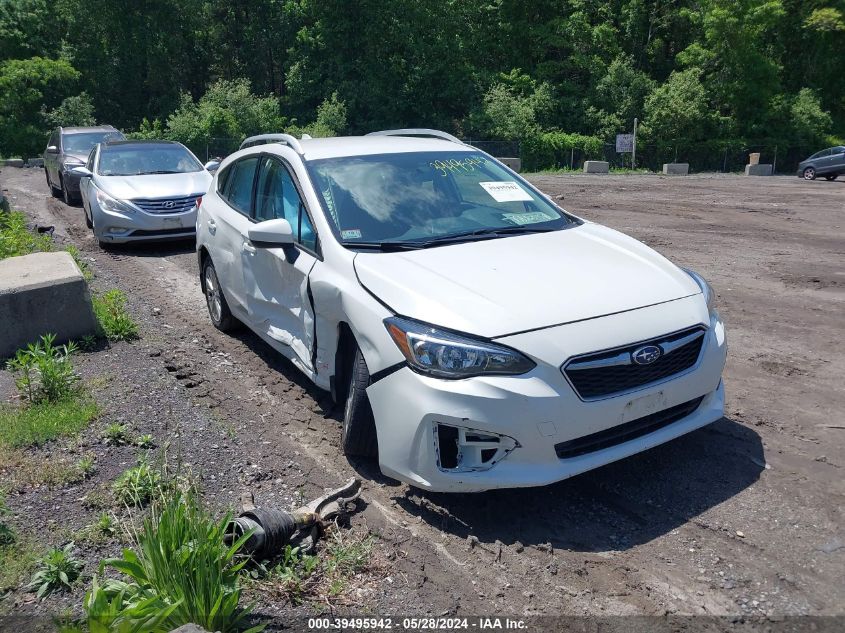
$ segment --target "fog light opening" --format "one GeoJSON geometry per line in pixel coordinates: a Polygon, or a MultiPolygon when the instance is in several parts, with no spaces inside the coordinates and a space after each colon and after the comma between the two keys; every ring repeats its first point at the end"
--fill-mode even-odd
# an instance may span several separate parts
{"type": "Polygon", "coordinates": [[[438,468],[448,472],[467,472],[488,470],[520,445],[516,440],[508,436],[440,423],[434,423],[434,437],[438,468]]]}

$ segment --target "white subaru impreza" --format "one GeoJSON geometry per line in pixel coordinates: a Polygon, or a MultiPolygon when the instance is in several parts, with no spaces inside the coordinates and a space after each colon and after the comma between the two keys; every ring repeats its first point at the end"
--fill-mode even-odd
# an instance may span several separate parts
{"type": "Polygon", "coordinates": [[[213,324],[223,332],[243,323],[344,405],[342,444],[347,455],[377,456],[382,473],[424,489],[453,492],[545,485],[648,449],[720,419],[725,396],[721,379],[726,357],[726,335],[708,283],[694,272],[681,269],[638,241],[610,229],[573,216],[492,157],[440,131],[390,130],[360,137],[298,140],[291,136],[233,153],[221,163],[197,215],[197,245],[202,285],[213,324]]]}

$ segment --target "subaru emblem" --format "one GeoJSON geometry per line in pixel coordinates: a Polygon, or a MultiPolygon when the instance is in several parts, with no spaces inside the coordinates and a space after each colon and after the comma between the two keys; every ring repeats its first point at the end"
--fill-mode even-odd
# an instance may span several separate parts
{"type": "Polygon", "coordinates": [[[632,360],[635,364],[642,365],[648,365],[654,362],[661,357],[662,353],[663,353],[660,347],[653,345],[649,345],[636,349],[631,355],[632,360]]]}

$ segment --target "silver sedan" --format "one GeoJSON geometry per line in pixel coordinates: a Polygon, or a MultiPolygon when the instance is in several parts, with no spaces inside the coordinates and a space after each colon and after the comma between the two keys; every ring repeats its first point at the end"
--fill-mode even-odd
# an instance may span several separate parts
{"type": "Polygon", "coordinates": [[[184,145],[169,141],[117,141],[97,144],[92,151],[85,166],[75,168],[74,172],[81,177],[80,190],[87,224],[102,245],[144,240],[182,239],[194,236],[198,202],[208,189],[213,177],[184,145]]]}

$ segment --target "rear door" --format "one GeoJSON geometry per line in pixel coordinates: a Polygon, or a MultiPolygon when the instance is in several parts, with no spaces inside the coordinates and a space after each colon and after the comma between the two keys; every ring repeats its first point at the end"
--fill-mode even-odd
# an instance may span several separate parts
{"type": "Polygon", "coordinates": [[[251,218],[255,183],[260,156],[255,155],[242,158],[228,165],[218,178],[218,190],[215,195],[207,196],[203,201],[202,206],[205,212],[201,220],[207,224],[201,229],[209,233],[207,244],[221,285],[231,308],[242,313],[247,311],[247,302],[243,279],[243,261],[246,255],[248,229],[252,224],[251,218]]]}
{"type": "Polygon", "coordinates": [[[832,155],[831,159],[832,167],[837,173],[845,173],[845,146],[840,146],[838,147],[834,147],[832,151],[832,155]]]}
{"type": "Polygon", "coordinates": [[[257,181],[253,219],[257,222],[282,218],[288,220],[293,230],[295,245],[285,248],[261,248],[250,245],[246,249],[243,269],[250,319],[256,329],[276,341],[291,348],[304,367],[313,369],[312,356],[313,347],[314,317],[309,288],[309,275],[319,257],[319,247],[313,224],[303,201],[304,197],[289,165],[277,155],[263,155],[261,160],[257,181]]]}

